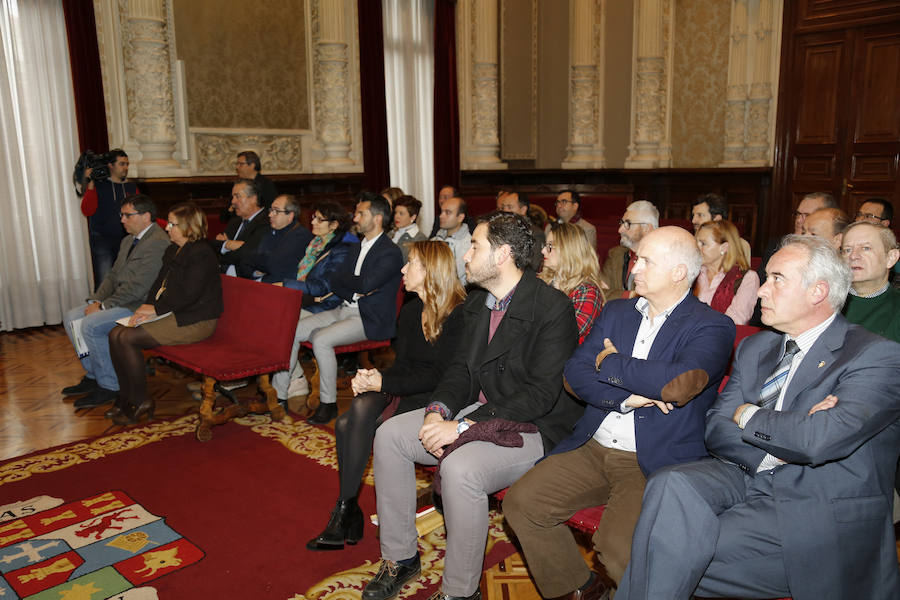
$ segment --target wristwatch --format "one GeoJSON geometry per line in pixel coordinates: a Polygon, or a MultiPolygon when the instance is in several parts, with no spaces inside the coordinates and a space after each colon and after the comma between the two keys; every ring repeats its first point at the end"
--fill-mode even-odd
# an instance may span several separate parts
{"type": "Polygon", "coordinates": [[[470,424],[466,421],[464,420],[460,420],[457,425],[456,432],[458,435],[461,434],[470,428],[470,424]]]}

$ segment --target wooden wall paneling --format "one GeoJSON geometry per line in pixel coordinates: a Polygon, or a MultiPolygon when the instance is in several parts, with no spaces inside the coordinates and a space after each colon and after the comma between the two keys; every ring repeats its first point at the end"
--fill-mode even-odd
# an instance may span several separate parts
{"type": "Polygon", "coordinates": [[[897,208],[900,201],[900,184],[897,176],[900,169],[900,46],[900,2],[889,0],[798,0],[785,3],[774,175],[773,200],[770,215],[763,211],[759,214],[763,238],[769,238],[791,231],[791,211],[805,193],[820,190],[832,192],[846,211],[853,215],[862,199],[875,195],[891,198],[897,208]]]}
{"type": "Polygon", "coordinates": [[[897,176],[900,159],[900,52],[900,22],[862,28],[855,35],[851,91],[852,136],[848,139],[846,154],[849,158],[845,196],[846,209],[852,214],[866,197],[879,196],[891,199],[896,209],[900,206],[900,183],[897,176]]]}

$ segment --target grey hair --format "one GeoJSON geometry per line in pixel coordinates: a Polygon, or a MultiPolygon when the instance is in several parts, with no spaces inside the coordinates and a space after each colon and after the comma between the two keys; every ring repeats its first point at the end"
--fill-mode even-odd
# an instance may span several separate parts
{"type": "Polygon", "coordinates": [[[301,205],[299,201],[295,195],[289,194],[280,194],[276,199],[279,197],[285,198],[285,210],[292,213],[298,220],[301,212],[301,205]]]}
{"type": "Polygon", "coordinates": [[[659,211],[651,202],[644,200],[638,200],[640,201],[635,201],[628,205],[626,209],[628,211],[633,211],[642,214],[647,219],[654,229],[659,228],[659,211]]]}
{"type": "MultiPolygon", "coordinates": [[[[699,247],[694,237],[689,234],[686,236],[680,236],[668,244],[668,258],[673,266],[681,264],[685,266],[687,271],[686,278],[691,287],[699,274],[702,264],[702,256],[699,250],[699,247]]],[[[677,227],[672,227],[672,229],[685,230],[677,227]]],[[[666,229],[669,227],[665,227],[661,229],[666,229]]]]}
{"type": "Polygon", "coordinates": [[[864,221],[860,221],[848,224],[843,231],[844,235],[853,228],[864,226],[868,226],[876,230],[884,246],[886,253],[898,248],[896,236],[891,229],[882,225],[864,221]]]}
{"type": "Polygon", "coordinates": [[[849,267],[839,256],[829,241],[816,237],[791,234],[784,237],[781,242],[779,249],[789,246],[802,246],[806,250],[808,258],[807,263],[801,270],[801,283],[807,289],[819,281],[825,281],[829,287],[828,300],[835,312],[841,312],[851,285],[852,275],[849,267]]]}

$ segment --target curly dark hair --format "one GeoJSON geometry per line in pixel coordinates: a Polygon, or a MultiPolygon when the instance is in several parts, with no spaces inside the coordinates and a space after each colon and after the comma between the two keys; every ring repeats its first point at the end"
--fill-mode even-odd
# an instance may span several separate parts
{"type": "Polygon", "coordinates": [[[530,265],[535,240],[531,224],[527,218],[518,214],[495,211],[479,218],[479,224],[487,224],[487,238],[493,250],[505,244],[509,246],[517,268],[523,270],[530,265]]]}

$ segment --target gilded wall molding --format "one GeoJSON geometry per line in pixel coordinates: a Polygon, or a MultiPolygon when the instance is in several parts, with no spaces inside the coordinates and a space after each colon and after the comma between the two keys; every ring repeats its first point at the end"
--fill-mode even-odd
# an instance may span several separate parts
{"type": "Polygon", "coordinates": [[[266,174],[308,172],[308,168],[303,162],[315,141],[315,135],[309,130],[236,130],[205,128],[192,128],[191,133],[191,141],[193,162],[192,169],[195,174],[208,175],[234,174],[234,159],[239,151],[253,150],[264,159],[263,166],[266,174]]]}

